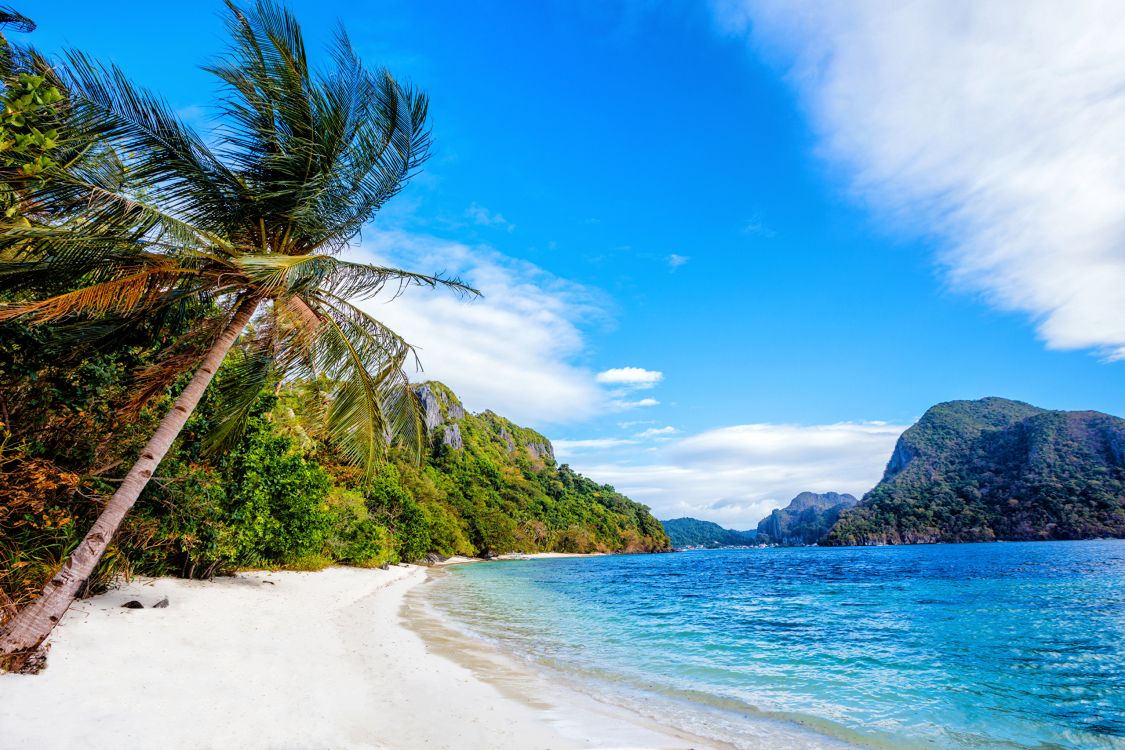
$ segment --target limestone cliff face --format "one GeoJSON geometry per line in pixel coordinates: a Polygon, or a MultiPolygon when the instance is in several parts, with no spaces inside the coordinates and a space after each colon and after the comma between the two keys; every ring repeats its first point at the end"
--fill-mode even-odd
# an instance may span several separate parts
{"type": "Polygon", "coordinates": [[[456,450],[462,450],[464,445],[459,423],[465,416],[465,410],[454,394],[442,384],[427,382],[418,386],[415,391],[422,408],[423,420],[428,434],[433,435],[440,428],[437,437],[441,444],[456,450]]]}
{"type": "Polygon", "coordinates": [[[455,421],[464,418],[465,414],[463,407],[455,395],[441,384],[427,382],[418,386],[415,391],[422,406],[426,430],[432,430],[448,421],[455,421]]]}
{"type": "Polygon", "coordinates": [[[548,439],[533,430],[521,427],[491,411],[486,411],[476,415],[468,414],[455,394],[443,384],[432,381],[418,385],[415,391],[422,407],[424,423],[429,434],[441,444],[455,450],[464,450],[462,426],[467,420],[471,420],[476,428],[482,428],[504,445],[508,454],[525,453],[536,461],[554,463],[553,447],[548,439]]]}
{"type": "Polygon", "coordinates": [[[775,510],[758,524],[758,541],[787,545],[808,545],[817,543],[837,521],[841,512],[856,505],[857,501],[853,495],[833,492],[823,493],[802,492],[791,500],[785,508],[775,510]]]}

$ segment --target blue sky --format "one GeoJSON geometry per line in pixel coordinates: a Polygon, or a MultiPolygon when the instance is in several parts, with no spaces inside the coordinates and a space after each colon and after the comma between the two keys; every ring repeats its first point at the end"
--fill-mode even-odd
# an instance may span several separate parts
{"type": "MultiPolygon", "coordinates": [[[[412,295],[376,310],[420,346],[427,374],[452,384],[473,410],[491,408],[556,438],[561,458],[651,504],[661,517],[690,514],[744,527],[803,489],[863,492],[876,481],[897,433],[937,401],[999,394],[1048,407],[1125,413],[1122,312],[1121,190],[1118,149],[1121,93],[1104,94],[1124,78],[1113,60],[1111,9],[1093,7],[1106,38],[1080,31],[1091,16],[1032,5],[1018,22],[968,4],[858,2],[846,9],[766,2],[670,3],[292,2],[315,49],[341,20],[364,59],[411,80],[430,93],[436,147],[426,169],[358,242],[354,253],[460,273],[484,289],[487,298],[474,304],[412,295]],[[1068,65],[1063,88],[1052,65],[1068,65]]],[[[26,10],[41,26],[30,39],[49,52],[71,45],[120,64],[135,79],[163,93],[186,118],[204,129],[215,86],[197,66],[222,49],[220,5],[115,2],[91,11],[86,3],[58,2],[26,10]]]]}

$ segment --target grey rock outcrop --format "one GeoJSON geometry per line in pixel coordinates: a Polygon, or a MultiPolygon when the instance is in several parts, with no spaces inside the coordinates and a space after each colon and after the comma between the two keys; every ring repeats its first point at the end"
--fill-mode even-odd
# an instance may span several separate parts
{"type": "Polygon", "coordinates": [[[445,422],[438,395],[433,390],[429,384],[425,384],[417,388],[416,393],[422,406],[423,412],[423,418],[427,431],[431,431],[445,422]]]}
{"type": "Polygon", "coordinates": [[[554,460],[553,449],[550,443],[540,443],[535,442],[528,443],[526,447],[529,454],[537,459],[544,460],[554,460]]]}
{"type": "Polygon", "coordinates": [[[462,436],[460,430],[460,426],[456,423],[451,423],[444,427],[442,435],[442,444],[456,450],[462,450],[464,446],[462,436]]]}

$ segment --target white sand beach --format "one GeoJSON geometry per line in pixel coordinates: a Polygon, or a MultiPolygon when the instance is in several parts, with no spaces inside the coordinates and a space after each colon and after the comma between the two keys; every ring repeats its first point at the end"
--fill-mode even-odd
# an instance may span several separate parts
{"type": "Polygon", "coordinates": [[[115,748],[119,747],[282,749],[336,748],[542,750],[589,748],[699,748],[710,747],[549,683],[545,678],[491,661],[486,668],[469,670],[470,660],[445,658],[451,644],[429,643],[403,621],[402,606],[406,593],[426,580],[426,568],[399,565],[386,571],[334,567],[317,573],[257,572],[204,582],[175,579],[141,579],[73,606],[53,635],[48,668],[38,676],[0,675],[0,749],[115,748]],[[141,601],[145,609],[122,608],[129,599],[141,601]],[[170,604],[164,609],[151,606],[166,596],[170,604]]]}

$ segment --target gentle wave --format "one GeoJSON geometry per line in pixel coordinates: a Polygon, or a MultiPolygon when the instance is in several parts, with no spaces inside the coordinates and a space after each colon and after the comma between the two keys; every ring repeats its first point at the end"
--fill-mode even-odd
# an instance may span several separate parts
{"type": "Polygon", "coordinates": [[[701,735],[719,738],[741,747],[761,747],[774,725],[799,726],[852,744],[900,748],[1125,748],[1125,541],[1100,541],[843,549],[755,549],[657,555],[502,562],[458,567],[435,583],[430,598],[439,611],[507,651],[581,682],[585,688],[701,735]]]}

